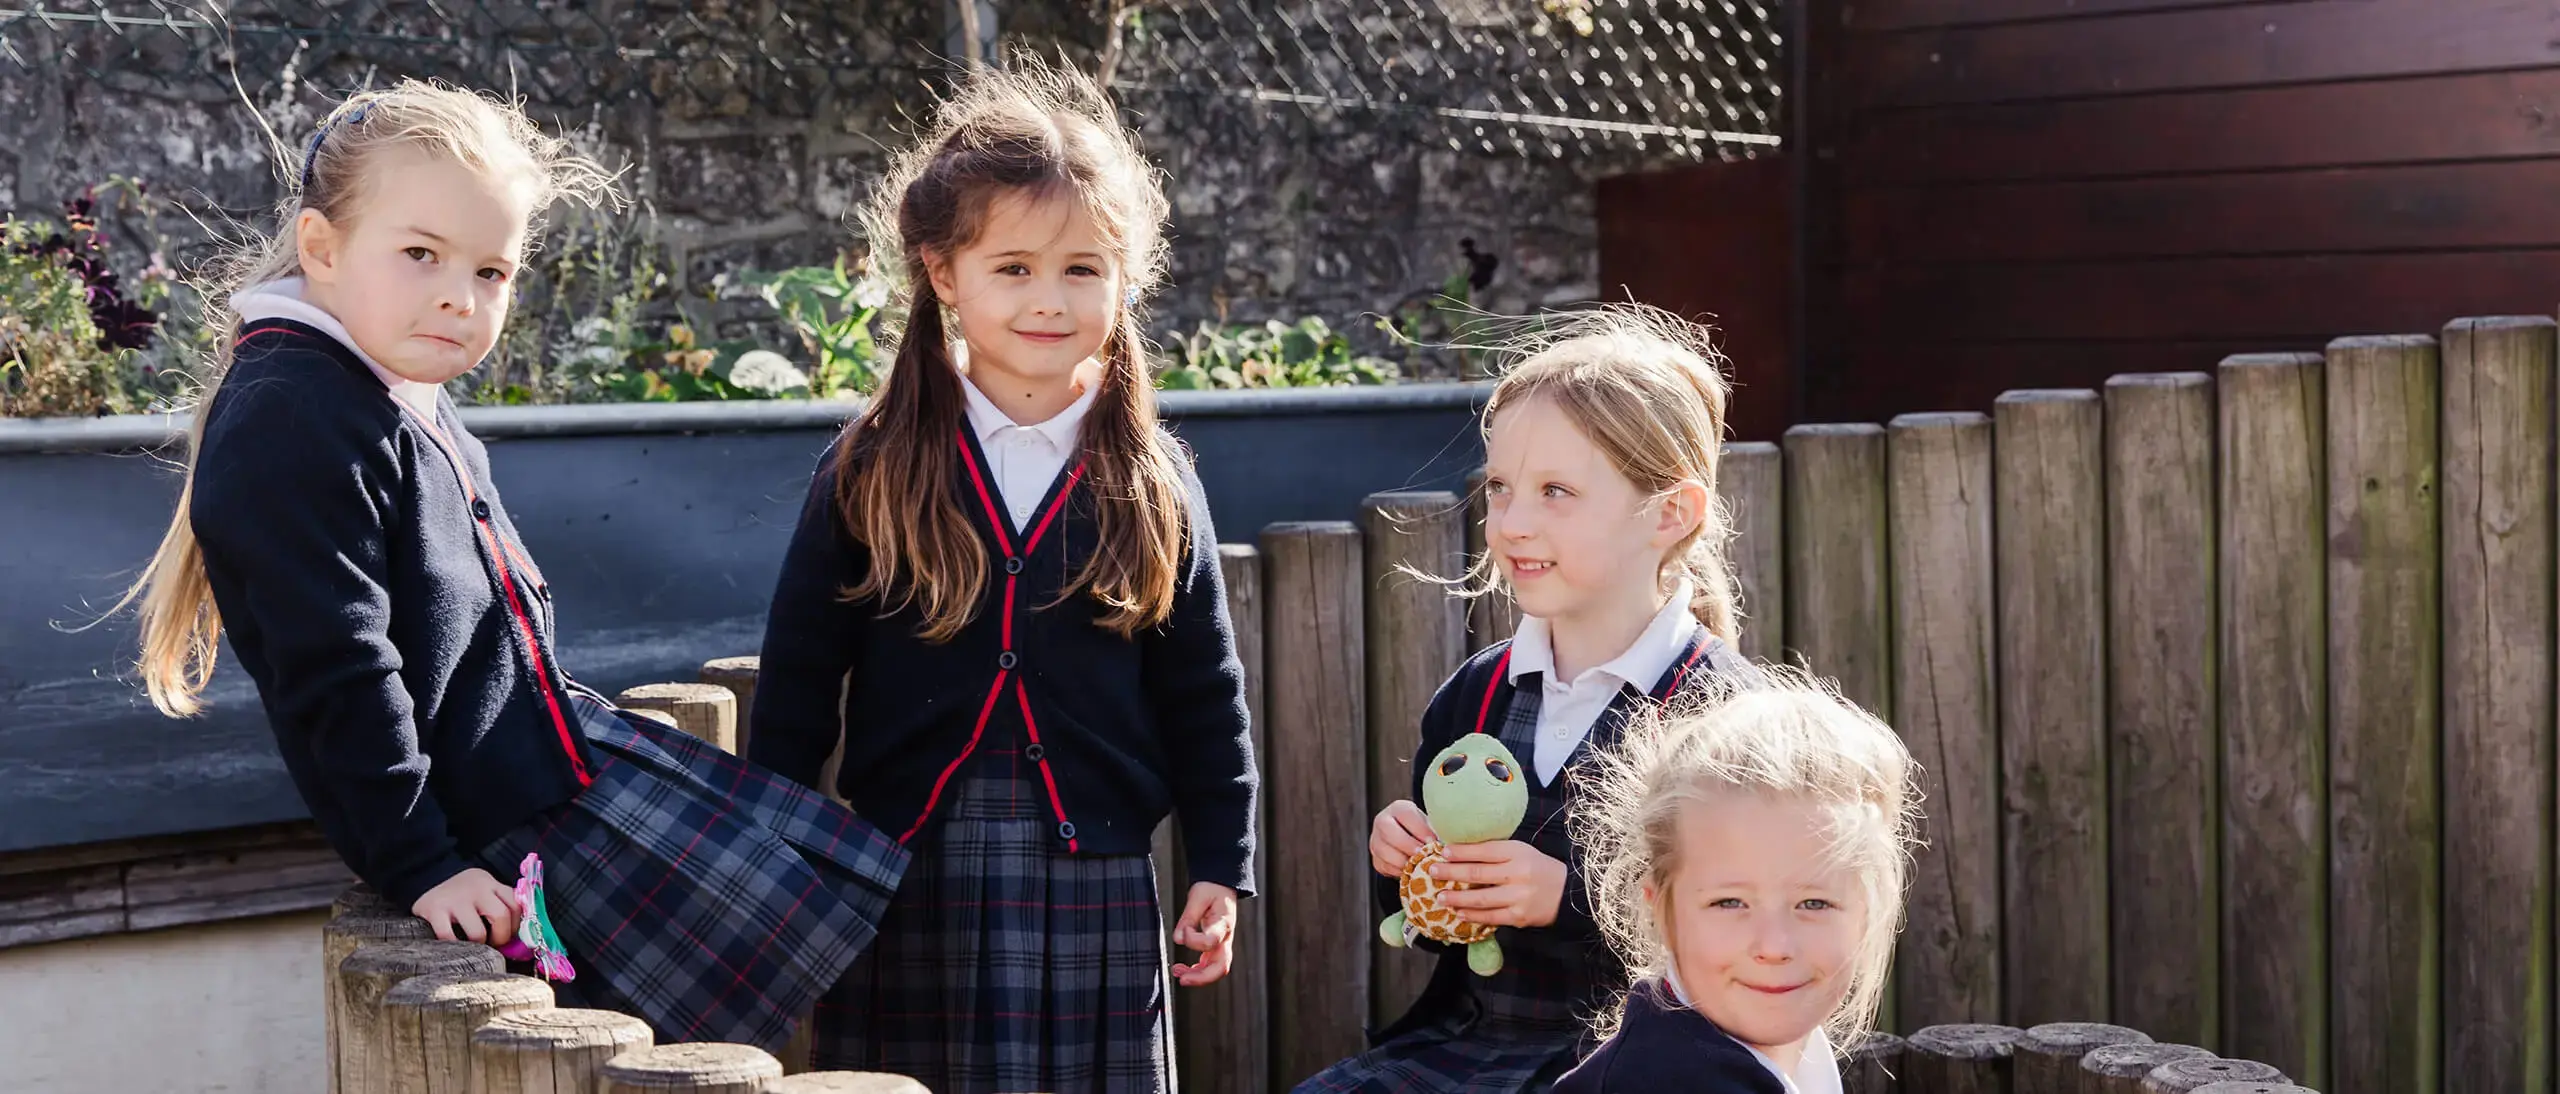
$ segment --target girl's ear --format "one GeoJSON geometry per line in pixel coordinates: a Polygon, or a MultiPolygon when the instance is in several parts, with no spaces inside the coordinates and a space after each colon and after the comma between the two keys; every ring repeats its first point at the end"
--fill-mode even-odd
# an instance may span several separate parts
{"type": "Polygon", "coordinates": [[[335,284],[339,271],[336,261],[341,255],[343,240],[335,225],[318,210],[306,207],[299,212],[295,221],[298,257],[304,276],[316,284],[335,284]]]}
{"type": "Polygon", "coordinates": [[[1657,515],[1657,523],[1653,538],[1658,548],[1666,549],[1686,538],[1703,524],[1711,498],[1706,486],[1694,479],[1686,479],[1675,484],[1661,495],[1657,515]]]}
{"type": "MultiPolygon", "coordinates": [[[[936,251],[928,250],[922,255],[929,285],[937,303],[947,304],[956,298],[956,285],[947,256],[936,251]]],[[[925,302],[919,300],[918,305],[922,306],[925,302]]]]}

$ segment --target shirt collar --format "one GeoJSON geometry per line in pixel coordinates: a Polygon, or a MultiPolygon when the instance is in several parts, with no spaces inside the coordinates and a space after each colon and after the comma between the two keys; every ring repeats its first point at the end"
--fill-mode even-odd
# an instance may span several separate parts
{"type": "Polygon", "coordinates": [[[288,319],[321,330],[354,354],[396,398],[425,414],[433,416],[440,385],[408,380],[388,370],[363,350],[335,316],[305,299],[306,280],[298,275],[245,288],[231,296],[230,305],[244,324],[261,319],[288,319]]]}
{"type": "MultiPolygon", "coordinates": [[[[1692,587],[1686,578],[1677,579],[1668,599],[1633,643],[1617,657],[1584,673],[1600,673],[1641,689],[1650,689],[1682,654],[1698,624],[1690,609],[1692,587]]],[[[1514,683],[1530,671],[1554,676],[1555,664],[1550,625],[1543,618],[1523,615],[1513,637],[1507,677],[1514,683]]]]}
{"type": "Polygon", "coordinates": [[[964,374],[962,380],[969,421],[978,440],[983,445],[1007,428],[1023,429],[1043,435],[1059,452],[1073,452],[1079,436],[1081,422],[1092,406],[1098,394],[1100,382],[1088,381],[1082,393],[1066,408],[1044,422],[1028,425],[1017,423],[1000,408],[964,374]]]}

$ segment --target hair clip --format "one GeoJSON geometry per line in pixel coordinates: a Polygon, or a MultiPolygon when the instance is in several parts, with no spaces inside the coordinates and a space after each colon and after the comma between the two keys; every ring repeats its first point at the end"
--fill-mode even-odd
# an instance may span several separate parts
{"type": "MultiPolygon", "coordinates": [[[[334,118],[322,126],[311,141],[301,173],[301,189],[306,192],[310,189],[317,154],[328,135],[339,123],[340,119],[334,118]]],[[[345,115],[343,121],[350,127],[361,124],[371,108],[380,99],[367,99],[353,111],[345,115]]]]}
{"type": "Polygon", "coordinates": [[[1126,288],[1124,295],[1124,305],[1133,307],[1139,302],[1140,294],[1138,287],[1133,284],[1126,288]]]}

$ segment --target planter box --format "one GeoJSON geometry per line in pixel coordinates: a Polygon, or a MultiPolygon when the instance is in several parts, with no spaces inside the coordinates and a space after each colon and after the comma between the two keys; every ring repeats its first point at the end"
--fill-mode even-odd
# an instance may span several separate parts
{"type": "MultiPolygon", "coordinates": [[[[70,421],[0,421],[0,855],[75,844],[191,833],[298,819],[306,814],[283,771],[253,689],[226,651],[202,717],[174,722],[152,711],[131,671],[136,643],[129,615],[77,632],[113,602],[159,540],[178,486],[166,446],[184,422],[160,416],[70,421]]],[[[630,684],[690,677],[703,659],[756,651],[773,581],[816,458],[852,408],[846,404],[695,404],[472,409],[464,417],[489,446],[499,489],[559,596],[563,665],[608,695],[630,684]]],[[[1352,518],[1365,494],[1404,487],[1457,489],[1482,456],[1475,418],[1484,385],[1414,385],[1268,392],[1172,392],[1161,398],[1165,415],[1197,453],[1222,541],[1247,542],[1272,521],[1352,518]]]]}

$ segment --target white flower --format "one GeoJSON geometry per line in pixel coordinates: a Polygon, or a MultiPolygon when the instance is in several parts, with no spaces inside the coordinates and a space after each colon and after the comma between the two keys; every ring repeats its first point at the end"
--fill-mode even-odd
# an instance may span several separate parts
{"type": "Polygon", "coordinates": [[[782,355],[768,350],[753,350],[742,354],[730,369],[729,380],[734,386],[769,394],[777,394],[796,388],[805,388],[809,382],[807,375],[782,355]]]}
{"type": "Polygon", "coordinates": [[[613,322],[607,317],[590,317],[579,321],[572,327],[572,337],[582,343],[593,345],[600,345],[606,343],[613,332],[613,322]]]}
{"type": "Polygon", "coordinates": [[[889,286],[879,278],[864,276],[853,285],[852,300],[859,306],[872,309],[880,308],[888,302],[890,295],[889,286]]]}

